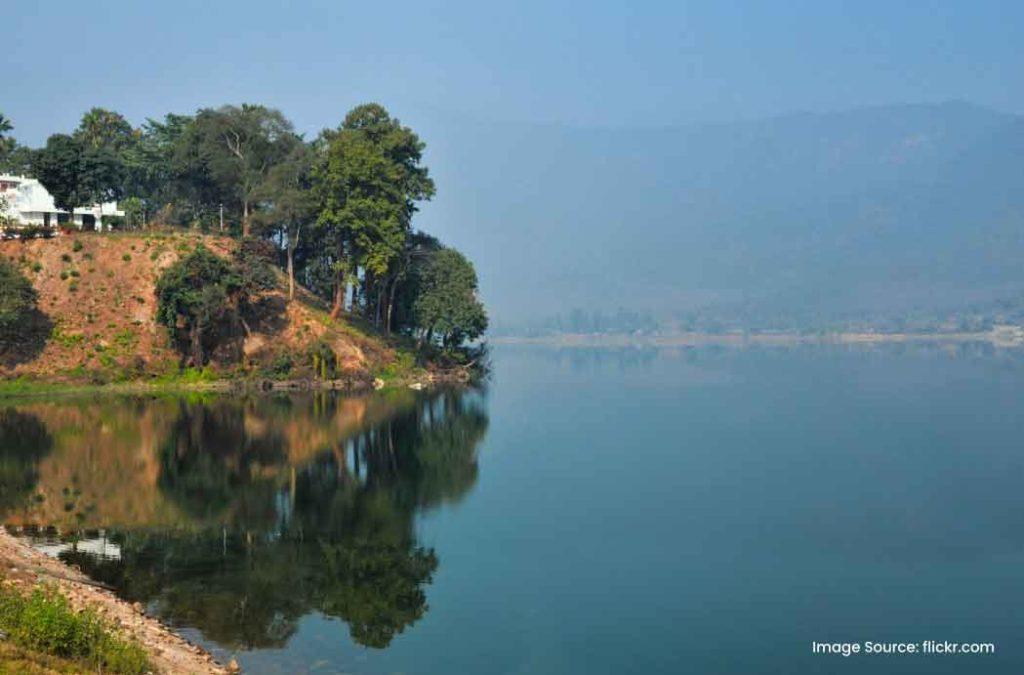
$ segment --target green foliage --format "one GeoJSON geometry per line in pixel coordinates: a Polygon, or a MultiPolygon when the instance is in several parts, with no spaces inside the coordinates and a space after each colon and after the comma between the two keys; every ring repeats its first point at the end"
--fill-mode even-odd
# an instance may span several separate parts
{"type": "Polygon", "coordinates": [[[37,312],[38,295],[31,283],[17,267],[5,258],[0,258],[0,349],[8,347],[18,341],[20,331],[33,314],[37,312]]]}
{"type": "Polygon", "coordinates": [[[272,244],[264,240],[248,237],[244,237],[240,242],[233,255],[233,263],[239,277],[242,289],[248,294],[252,294],[276,288],[276,278],[273,268],[275,250],[272,244]]]}
{"type": "Polygon", "coordinates": [[[336,284],[346,283],[341,273],[361,268],[365,271],[366,296],[372,300],[374,321],[379,324],[382,317],[382,294],[389,271],[400,256],[409,233],[417,202],[432,198],[435,188],[427,169],[420,164],[425,144],[408,128],[403,126],[378,104],[365,104],[351,110],[338,130],[325,132],[319,142],[323,150],[312,175],[321,206],[318,223],[323,239],[331,248],[334,266],[338,273],[336,284]]]}
{"type": "Polygon", "coordinates": [[[311,346],[308,351],[307,356],[312,366],[314,376],[324,380],[332,379],[337,375],[338,367],[337,356],[331,347],[326,343],[322,341],[318,341],[311,346]]]}
{"type": "Polygon", "coordinates": [[[203,367],[203,340],[212,326],[230,310],[229,300],[240,289],[242,280],[229,263],[200,245],[189,255],[167,268],[158,281],[156,289],[158,300],[157,319],[167,327],[183,349],[190,351],[193,367],[203,367]]]}
{"type": "Polygon", "coordinates": [[[26,596],[8,586],[0,589],[0,627],[15,644],[48,654],[76,660],[105,672],[132,674],[148,672],[151,667],[145,651],[136,643],[120,636],[90,608],[76,612],[60,592],[50,587],[38,587],[26,596]]]}
{"type": "Polygon", "coordinates": [[[250,213],[269,170],[289,154],[302,140],[295,134],[291,124],[280,111],[259,105],[243,104],[199,111],[186,133],[184,148],[190,152],[188,159],[192,170],[206,177],[224,202],[241,207],[243,235],[249,235],[250,213]]]}
{"type": "Polygon", "coordinates": [[[80,239],[74,239],[72,246],[72,251],[77,252],[81,251],[84,247],[80,239]]]}
{"type": "Polygon", "coordinates": [[[98,147],[88,144],[77,137],[60,134],[54,134],[48,139],[46,145],[34,154],[32,172],[51,194],[57,207],[70,212],[76,207],[118,199],[123,193],[124,166],[113,149],[104,146],[98,147]]]}
{"type": "Polygon", "coordinates": [[[264,376],[272,379],[283,379],[287,377],[292,373],[294,366],[294,362],[292,356],[286,353],[279,353],[274,358],[267,366],[263,368],[262,373],[264,376]]]}
{"type": "Polygon", "coordinates": [[[428,342],[439,339],[442,347],[447,350],[458,348],[466,341],[476,340],[487,329],[488,319],[482,304],[477,296],[478,291],[477,276],[471,263],[455,249],[445,248],[430,254],[419,279],[418,293],[413,303],[414,324],[422,339],[428,342]]]}

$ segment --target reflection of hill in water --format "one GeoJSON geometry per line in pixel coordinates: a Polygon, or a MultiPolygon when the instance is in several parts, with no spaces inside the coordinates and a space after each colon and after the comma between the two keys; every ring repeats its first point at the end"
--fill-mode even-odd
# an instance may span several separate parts
{"type": "Polygon", "coordinates": [[[417,545],[413,525],[418,510],[462,498],[474,485],[477,473],[476,449],[487,430],[487,416],[479,395],[448,392],[429,397],[400,391],[393,395],[346,399],[328,395],[243,399],[214,399],[208,402],[133,399],[94,403],[33,403],[5,413],[21,417],[0,432],[16,438],[31,427],[49,434],[53,446],[30,457],[23,441],[19,447],[30,470],[38,459],[38,485],[31,489],[32,474],[20,469],[1,474],[14,476],[25,504],[8,512],[6,523],[56,526],[66,532],[77,527],[106,528],[109,539],[120,547],[117,560],[73,549],[60,554],[131,599],[146,602],[171,623],[199,628],[208,639],[231,649],[284,645],[300,618],[313,610],[344,619],[358,643],[381,648],[427,610],[424,590],[439,562],[436,554],[417,545]]]}

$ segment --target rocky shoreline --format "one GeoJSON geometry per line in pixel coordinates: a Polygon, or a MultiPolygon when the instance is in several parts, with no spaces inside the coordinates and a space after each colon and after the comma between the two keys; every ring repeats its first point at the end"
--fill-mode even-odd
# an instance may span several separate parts
{"type": "Polygon", "coordinates": [[[120,599],[109,590],[93,582],[78,570],[50,557],[36,550],[0,527],[0,567],[4,582],[26,590],[42,583],[57,587],[76,609],[90,607],[125,635],[136,640],[147,652],[157,673],[200,675],[221,675],[239,671],[234,663],[225,666],[220,664],[204,649],[191,643],[173,632],[156,619],[145,614],[142,606],[137,603],[133,605],[120,599]]]}

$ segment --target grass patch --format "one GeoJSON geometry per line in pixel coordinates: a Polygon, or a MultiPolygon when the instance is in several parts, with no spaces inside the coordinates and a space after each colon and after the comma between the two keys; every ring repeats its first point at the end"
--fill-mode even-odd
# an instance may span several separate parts
{"type": "Polygon", "coordinates": [[[7,633],[8,640],[16,645],[45,654],[76,661],[105,672],[129,674],[141,674],[151,669],[147,655],[139,644],[119,635],[91,609],[75,611],[64,596],[55,588],[39,586],[30,593],[24,594],[10,587],[0,587],[0,629],[7,633]]]}

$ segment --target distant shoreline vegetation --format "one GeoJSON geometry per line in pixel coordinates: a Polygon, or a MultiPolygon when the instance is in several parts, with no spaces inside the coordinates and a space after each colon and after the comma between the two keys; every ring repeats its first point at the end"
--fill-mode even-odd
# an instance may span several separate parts
{"type": "Polygon", "coordinates": [[[809,344],[865,345],[885,343],[988,343],[1001,347],[1024,348],[1024,327],[1006,324],[985,332],[860,332],[834,331],[804,332],[766,331],[762,332],[738,331],[715,333],[698,332],[610,333],[558,333],[528,336],[503,335],[492,338],[494,344],[546,345],[564,347],[602,348],[637,347],[679,347],[713,345],[741,346],[750,345],[781,346],[809,344]]]}

